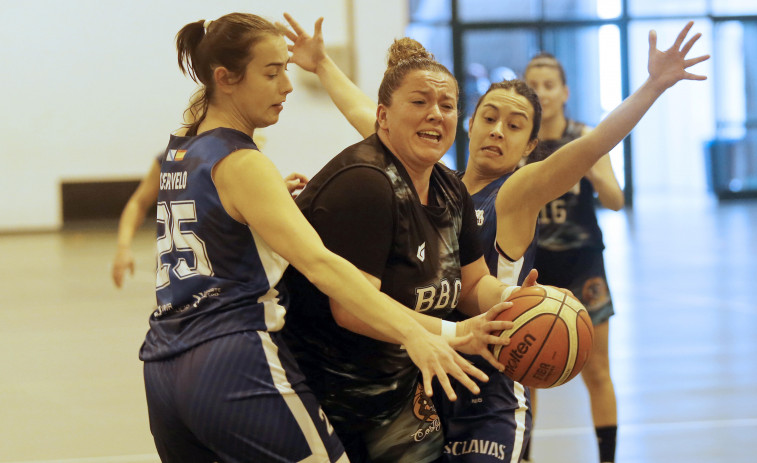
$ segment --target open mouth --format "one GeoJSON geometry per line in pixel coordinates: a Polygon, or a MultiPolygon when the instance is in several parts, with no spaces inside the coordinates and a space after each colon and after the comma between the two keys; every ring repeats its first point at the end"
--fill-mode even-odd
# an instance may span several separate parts
{"type": "Polygon", "coordinates": [[[502,152],[500,148],[495,146],[487,146],[482,148],[482,151],[500,156],[502,155],[502,152]]]}
{"type": "Polygon", "coordinates": [[[433,131],[419,131],[421,132],[417,132],[418,136],[421,138],[432,141],[439,142],[441,139],[441,135],[439,132],[433,131]]]}

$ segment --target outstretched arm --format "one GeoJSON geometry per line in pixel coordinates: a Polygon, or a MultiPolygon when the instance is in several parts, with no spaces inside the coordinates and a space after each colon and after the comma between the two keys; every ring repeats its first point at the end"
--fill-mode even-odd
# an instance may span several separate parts
{"type": "Polygon", "coordinates": [[[137,229],[144,223],[146,211],[157,202],[159,186],[160,165],[156,159],[150,169],[126,204],[119,220],[117,240],[117,248],[112,267],[112,278],[116,287],[121,288],[127,270],[133,276],[134,270],[134,261],[131,249],[132,242],[137,229]]]}
{"type": "Polygon", "coordinates": [[[689,59],[685,57],[702,34],[696,33],[687,43],[683,44],[693,24],[689,22],[679,34],[674,44],[665,51],[658,51],[656,33],[653,29],[649,35],[649,76],[645,83],[614,110],[591,132],[564,146],[541,163],[535,163],[520,169],[523,173],[518,177],[525,177],[525,173],[538,169],[538,175],[531,173],[528,179],[521,178],[517,183],[532,183],[530,199],[537,210],[544,204],[562,194],[570,188],[605,154],[618,144],[629,133],[657,99],[665,90],[682,80],[706,80],[705,76],[688,73],[687,68],[709,59],[709,54],[689,59]]]}
{"type": "Polygon", "coordinates": [[[288,48],[292,54],[290,60],[305,70],[316,74],[332,100],[345,117],[363,137],[367,137],[375,132],[375,127],[377,104],[355,85],[333,61],[326,52],[323,40],[322,28],[323,18],[319,18],[315,23],[314,32],[311,36],[286,12],[284,15],[291,27],[286,33],[287,37],[292,43],[288,48]]]}
{"type": "Polygon", "coordinates": [[[679,34],[674,44],[665,51],[658,50],[656,33],[653,29],[649,35],[649,76],[642,86],[625,100],[614,110],[591,132],[567,144],[543,161],[527,165],[515,172],[509,181],[504,184],[497,197],[498,231],[497,241],[508,239],[504,235],[512,230],[499,221],[501,210],[503,219],[516,226],[532,228],[540,208],[570,189],[596,163],[628,134],[657,99],[665,90],[682,80],[706,80],[705,76],[689,73],[686,69],[708,59],[709,55],[686,59],[687,54],[702,34],[697,33],[683,44],[694,22],[689,22],[679,34]]]}

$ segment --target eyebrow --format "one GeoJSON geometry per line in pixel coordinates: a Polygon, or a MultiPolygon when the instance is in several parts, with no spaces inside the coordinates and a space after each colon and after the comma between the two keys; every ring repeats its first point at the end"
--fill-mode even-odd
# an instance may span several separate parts
{"type": "Polygon", "coordinates": [[[287,65],[290,61],[291,60],[288,60],[284,62],[272,62],[265,65],[264,67],[272,67],[270,66],[279,67],[283,67],[287,65]]]}
{"type": "MultiPolygon", "coordinates": [[[[512,115],[521,116],[528,120],[529,119],[528,114],[527,112],[518,110],[514,110],[516,111],[512,111],[508,114],[512,115]]],[[[499,112],[500,108],[490,103],[484,103],[482,108],[490,108],[499,112]]]]}
{"type": "MultiPolygon", "coordinates": [[[[422,95],[423,96],[427,96],[431,94],[433,92],[430,90],[422,90],[418,89],[420,90],[413,90],[409,93],[412,94],[417,93],[422,95]]],[[[448,99],[456,99],[454,95],[445,93],[441,97],[448,99]]]]}

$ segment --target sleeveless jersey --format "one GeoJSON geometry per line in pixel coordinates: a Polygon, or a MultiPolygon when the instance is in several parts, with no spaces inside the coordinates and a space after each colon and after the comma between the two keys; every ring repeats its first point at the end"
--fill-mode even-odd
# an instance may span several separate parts
{"type": "Polygon", "coordinates": [[[489,184],[481,190],[471,196],[474,204],[480,240],[484,249],[484,255],[490,274],[495,276],[507,285],[519,285],[525,279],[533,265],[536,248],[536,238],[530,244],[521,258],[514,260],[505,254],[496,244],[497,222],[495,203],[500,188],[513,173],[509,173],[489,183],[489,184]]]}
{"type": "MultiPolygon", "coordinates": [[[[374,134],[370,137],[348,148],[331,160],[310,182],[296,200],[306,218],[311,220],[319,193],[329,187],[331,179],[337,175],[349,175],[349,169],[357,166],[377,170],[391,183],[392,196],[385,199],[392,202],[393,232],[391,249],[381,276],[381,291],[408,307],[428,315],[443,318],[458,305],[461,286],[461,267],[477,259],[481,255],[473,224],[472,204],[464,186],[450,170],[440,164],[435,165],[431,177],[429,198],[436,197],[436,205],[422,206],[405,168],[374,134]],[[473,256],[461,258],[460,247],[476,250],[473,256]],[[467,232],[462,222],[467,218],[467,232]]],[[[283,278],[291,300],[284,335],[307,379],[337,431],[359,432],[385,424],[396,416],[415,395],[419,371],[401,346],[372,339],[339,327],[333,319],[327,297],[320,292],[295,269],[291,267],[283,278]]],[[[359,244],[368,248],[371,243],[359,244]]]]}
{"type": "Polygon", "coordinates": [[[161,168],[157,213],[157,269],[156,286],[157,308],[150,318],[150,328],[140,352],[140,358],[147,361],[164,359],[182,352],[208,340],[232,333],[250,330],[279,331],[284,324],[284,307],[278,303],[278,293],[274,288],[289,264],[269,248],[252,229],[229,216],[222,205],[211,175],[213,167],[227,155],[241,149],[258,149],[249,136],[233,129],[219,128],[195,136],[187,137],[171,136],[161,168]]]}
{"type": "MultiPolygon", "coordinates": [[[[584,177],[571,190],[544,206],[540,212],[538,230],[538,244],[539,248],[555,251],[561,251],[586,247],[598,249],[604,249],[602,234],[597,221],[594,203],[594,190],[590,182],[584,177]]],[[[585,125],[569,119],[562,137],[558,140],[540,140],[539,145],[539,152],[538,159],[544,159],[564,145],[580,137],[585,125]]]]}
{"type": "MultiPolygon", "coordinates": [[[[481,393],[474,395],[457,381],[451,381],[459,400],[451,402],[439,385],[435,385],[434,398],[445,435],[445,447],[440,463],[471,463],[501,461],[512,463],[520,461],[525,444],[529,438],[532,426],[529,391],[523,386],[496,370],[490,363],[479,356],[464,356],[489,376],[489,382],[479,384],[481,393]]],[[[500,250],[496,243],[497,222],[495,200],[500,188],[511,177],[509,173],[492,182],[472,196],[475,207],[479,234],[490,273],[507,285],[521,285],[534,263],[537,240],[535,236],[522,257],[514,261],[500,250]]],[[[465,318],[454,316],[455,321],[465,318]]]]}

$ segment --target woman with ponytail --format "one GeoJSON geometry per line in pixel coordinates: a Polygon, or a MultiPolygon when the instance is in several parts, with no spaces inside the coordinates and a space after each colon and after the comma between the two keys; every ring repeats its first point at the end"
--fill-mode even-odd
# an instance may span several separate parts
{"type": "Polygon", "coordinates": [[[481,380],[487,377],[463,360],[452,348],[471,339],[446,339],[427,330],[404,309],[369,283],[352,264],[328,250],[295,205],[279,172],[253,141],[255,130],[276,123],[292,88],[286,70],[289,54],[280,28],[253,14],[232,13],[213,21],[202,20],[185,25],[176,36],[179,67],[202,87],[191,105],[185,134],[171,136],[159,173],[156,289],[157,307],[150,319],[150,328],[141,349],[150,426],[162,462],[347,462],[345,452],[282,338],[285,309],[277,284],[289,263],[356,319],[371,326],[383,338],[404,346],[406,355],[417,365],[429,386],[434,375],[451,392],[448,374],[477,390],[468,373],[481,380]]]}

